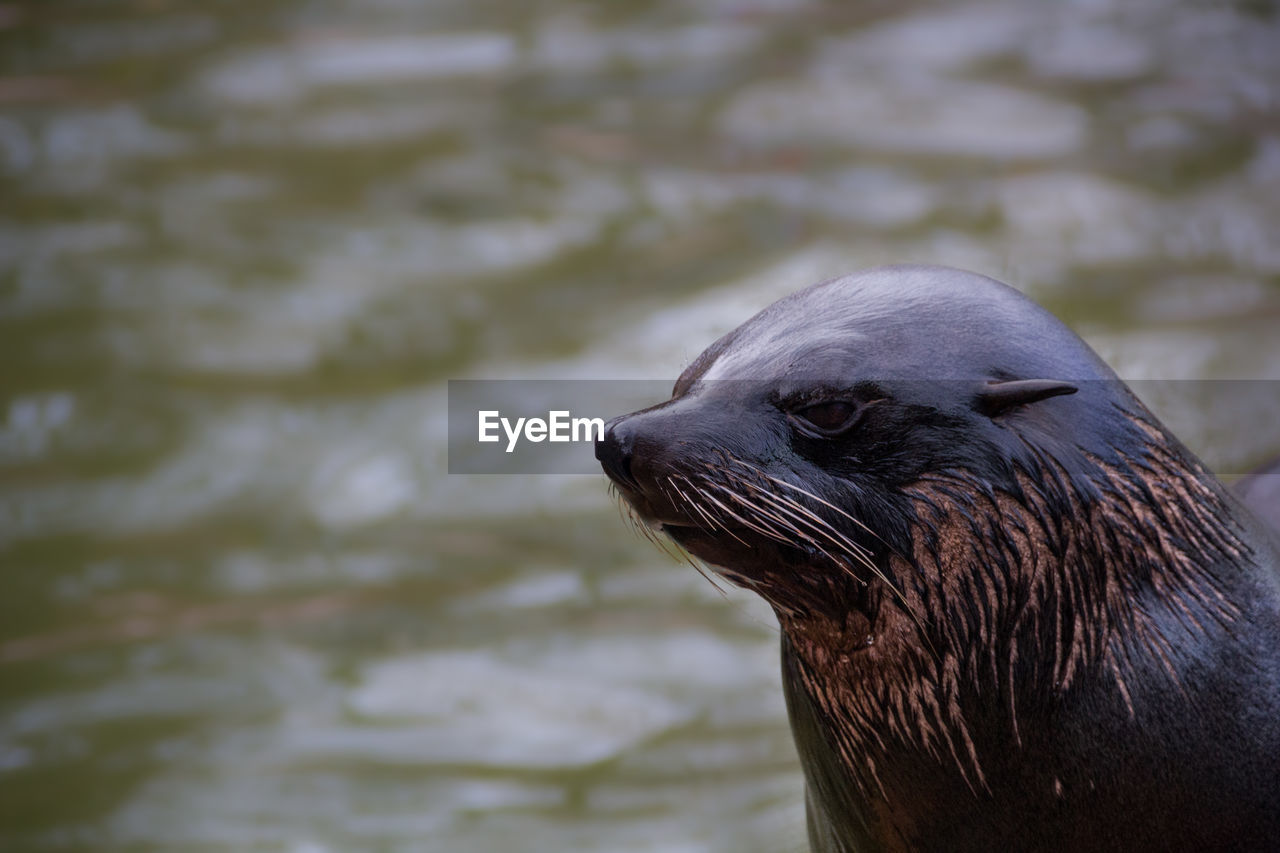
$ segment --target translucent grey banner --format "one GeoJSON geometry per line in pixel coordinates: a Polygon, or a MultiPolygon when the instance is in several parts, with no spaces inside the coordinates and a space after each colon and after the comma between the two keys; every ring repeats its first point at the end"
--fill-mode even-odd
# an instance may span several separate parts
{"type": "Polygon", "coordinates": [[[594,456],[594,441],[605,423],[616,416],[668,400],[674,380],[449,380],[448,385],[448,469],[450,474],[599,474],[601,469],[594,456]]]}
{"type": "MultiPolygon", "coordinates": [[[[451,380],[448,384],[448,469],[450,474],[601,474],[594,454],[594,440],[610,418],[670,400],[674,380],[451,380]]],[[[1280,380],[1138,380],[1125,383],[1172,432],[1224,479],[1234,480],[1280,454],[1280,380]]]]}

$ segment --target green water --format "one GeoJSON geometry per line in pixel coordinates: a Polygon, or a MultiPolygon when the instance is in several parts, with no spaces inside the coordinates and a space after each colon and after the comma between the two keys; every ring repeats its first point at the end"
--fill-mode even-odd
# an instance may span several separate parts
{"type": "MultiPolygon", "coordinates": [[[[444,445],[445,381],[458,378],[670,378],[718,335],[783,293],[849,269],[898,260],[971,267],[1022,286],[1073,325],[1128,378],[1280,378],[1280,27],[1267,4],[841,4],[783,0],[676,0],[626,4],[292,0],[205,3],[0,2],[0,846],[7,850],[775,851],[803,848],[802,788],[776,678],[776,629],[766,608],[745,593],[724,594],[626,531],[600,477],[449,476],[444,445]]],[[[1177,431],[1221,471],[1240,471],[1280,450],[1273,412],[1169,406],[1177,431]]]]}

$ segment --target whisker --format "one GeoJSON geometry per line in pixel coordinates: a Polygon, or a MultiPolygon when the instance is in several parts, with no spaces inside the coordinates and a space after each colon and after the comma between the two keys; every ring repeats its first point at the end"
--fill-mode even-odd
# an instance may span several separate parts
{"type": "Polygon", "coordinates": [[[764,498],[770,501],[772,505],[798,522],[803,523],[823,536],[840,550],[849,552],[849,556],[873,572],[877,572],[877,568],[870,561],[870,551],[842,534],[823,518],[794,500],[775,493],[743,478],[735,477],[735,481],[751,489],[764,498]]]}
{"type": "MultiPolygon", "coordinates": [[[[810,527],[821,526],[817,528],[838,546],[841,544],[832,538],[832,533],[854,547],[849,556],[868,569],[885,584],[915,624],[921,636],[932,651],[932,645],[928,641],[921,622],[911,607],[904,594],[870,559],[868,550],[847,538],[819,516],[796,502],[740,478],[737,480],[747,486],[755,489],[781,511],[786,512],[784,505],[805,513],[810,527]]],[[[876,534],[862,522],[844,510],[804,489],[787,482],[733,456],[726,455],[726,459],[731,463],[748,469],[769,482],[802,494],[831,509],[883,543],[883,538],[876,534]]],[[[798,517],[796,521],[807,521],[798,517]]]]}
{"type": "MultiPolygon", "coordinates": [[[[696,502],[690,499],[679,487],[675,482],[673,478],[669,476],[668,479],[671,483],[672,487],[681,495],[687,505],[691,508],[708,523],[708,532],[715,533],[717,528],[715,522],[707,512],[696,502]]],[[[697,490],[695,486],[685,478],[681,477],[691,489],[697,490]]]]}
{"type": "Polygon", "coordinates": [[[771,475],[755,466],[736,457],[730,457],[732,462],[751,470],[760,476],[784,488],[798,492],[839,514],[867,533],[875,538],[888,547],[892,548],[887,541],[864,523],[838,506],[801,487],[771,475]]]}
{"type": "MultiPolygon", "coordinates": [[[[742,494],[721,486],[727,497],[738,503],[743,509],[763,517],[772,523],[771,529],[776,528],[786,532],[787,536],[778,536],[776,540],[785,543],[792,543],[794,539],[800,539],[848,571],[847,567],[810,534],[787,518],[770,509],[748,500],[742,494]]],[[[815,529],[839,549],[841,544],[824,531],[810,523],[809,527],[815,529]]],[[[742,482],[742,484],[757,490],[764,497],[774,497],[753,484],[742,482]]],[[[778,507],[787,515],[800,521],[804,521],[782,507],[778,507]]]]}

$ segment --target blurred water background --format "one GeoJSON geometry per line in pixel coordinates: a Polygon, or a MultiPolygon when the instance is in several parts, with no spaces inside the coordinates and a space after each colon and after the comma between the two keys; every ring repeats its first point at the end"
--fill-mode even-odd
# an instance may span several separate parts
{"type": "MultiPolygon", "coordinates": [[[[751,596],[717,590],[626,531],[600,477],[488,477],[445,474],[445,381],[450,378],[671,378],[708,343],[777,296],[830,275],[882,262],[941,262],[1015,282],[1072,324],[1127,378],[1280,379],[1280,30],[1273,2],[818,2],[807,0],[654,0],[621,4],[539,0],[276,0],[0,2],[0,849],[14,850],[784,851],[804,846],[801,783],[778,686],[775,624],[751,596]]],[[[1165,412],[1186,441],[1220,470],[1238,472],[1280,450],[1277,416],[1242,405],[1176,406],[1165,412]]]]}

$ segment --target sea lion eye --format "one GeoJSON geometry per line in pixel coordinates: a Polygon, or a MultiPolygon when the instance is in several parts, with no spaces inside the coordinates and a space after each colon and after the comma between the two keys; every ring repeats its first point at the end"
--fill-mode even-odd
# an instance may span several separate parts
{"type": "Polygon", "coordinates": [[[812,405],[791,413],[790,419],[805,432],[809,434],[824,437],[833,437],[847,430],[855,423],[859,410],[855,404],[847,401],[837,400],[812,405]]]}

